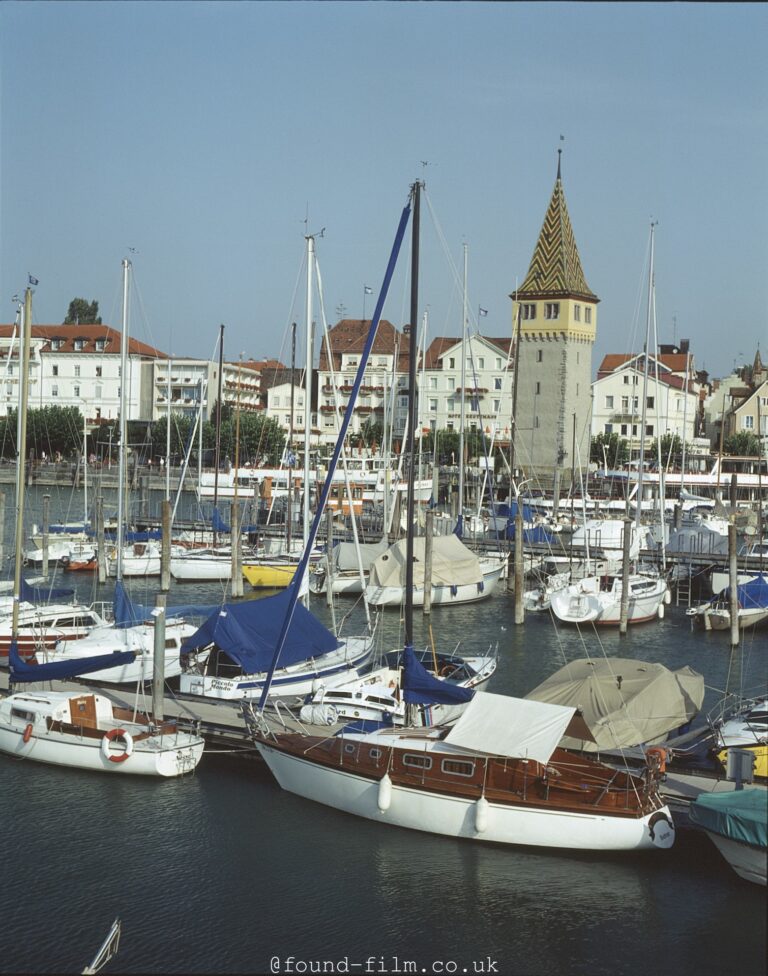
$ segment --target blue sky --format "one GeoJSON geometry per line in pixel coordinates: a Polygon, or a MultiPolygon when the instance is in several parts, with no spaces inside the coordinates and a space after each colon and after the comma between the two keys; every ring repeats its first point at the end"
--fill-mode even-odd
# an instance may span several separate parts
{"type": "MultiPolygon", "coordinates": [[[[768,87],[764,53],[768,13],[766,4],[346,3],[65,3],[0,3],[0,322],[13,320],[12,296],[25,287],[28,271],[38,277],[33,318],[40,323],[61,322],[72,297],[98,300],[104,321],[120,327],[121,260],[133,247],[136,291],[131,334],[175,355],[212,356],[220,323],[225,323],[225,358],[287,356],[289,322],[304,319],[301,271],[305,229],[326,231],[317,244],[328,321],[363,315],[363,286],[378,290],[402,207],[414,178],[426,180],[428,203],[423,207],[421,301],[430,311],[431,335],[459,334],[462,290],[454,273],[468,244],[469,307],[489,309],[481,328],[494,336],[511,331],[510,293],[526,273],[555,179],[558,148],[563,147],[563,183],[587,281],[600,300],[594,367],[605,353],[640,350],[644,336],[649,222],[656,219],[656,275],[659,342],[690,338],[697,365],[720,377],[761,350],[768,359],[768,252],[766,182],[768,167],[768,87]]],[[[384,316],[402,326],[409,309],[405,253],[384,316]]]]}

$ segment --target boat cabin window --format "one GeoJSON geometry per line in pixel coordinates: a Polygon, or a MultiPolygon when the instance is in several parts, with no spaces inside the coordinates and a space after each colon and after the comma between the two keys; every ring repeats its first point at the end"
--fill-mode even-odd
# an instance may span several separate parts
{"type": "Polygon", "coordinates": [[[416,754],[406,754],[403,755],[403,766],[417,768],[427,770],[431,769],[432,765],[432,759],[428,756],[416,754]]]}
{"type": "Polygon", "coordinates": [[[24,723],[34,722],[35,718],[35,713],[25,710],[13,707],[11,713],[11,718],[18,720],[24,723]]]}
{"type": "Polygon", "coordinates": [[[473,762],[448,759],[444,759],[441,763],[441,769],[443,773],[459,776],[469,777],[473,776],[475,769],[473,762]]]}
{"type": "Polygon", "coordinates": [[[376,747],[374,747],[369,749],[369,757],[372,759],[377,760],[381,758],[382,754],[382,750],[376,747]]]}
{"type": "Polygon", "coordinates": [[[353,754],[356,752],[356,746],[351,743],[344,743],[344,750],[346,753],[353,754]]]}

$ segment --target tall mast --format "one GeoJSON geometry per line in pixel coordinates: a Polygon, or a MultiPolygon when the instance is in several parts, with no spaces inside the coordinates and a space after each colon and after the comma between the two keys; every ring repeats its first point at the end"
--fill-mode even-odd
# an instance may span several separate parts
{"type": "Polygon", "coordinates": [[[128,299],[131,264],[130,259],[123,259],[123,288],[120,375],[119,436],[118,476],[117,551],[116,580],[122,580],[123,564],[123,542],[125,530],[124,522],[126,515],[126,473],[127,439],[126,394],[128,378],[127,371],[128,349],[129,305],[128,299]]]}
{"type": "Polygon", "coordinates": [[[304,481],[303,504],[303,539],[305,546],[309,537],[310,523],[310,436],[312,381],[313,350],[312,333],[312,319],[313,311],[312,304],[314,249],[314,239],[311,235],[307,235],[307,252],[306,256],[307,268],[306,293],[306,348],[305,381],[304,428],[304,481]]]}
{"type": "Polygon", "coordinates": [[[291,551],[292,507],[293,477],[293,448],[294,426],[294,385],[296,342],[296,323],[293,322],[291,328],[292,335],[291,348],[290,413],[290,421],[287,456],[288,468],[288,486],[286,506],[286,547],[289,555],[291,551]]]}
{"type": "Polygon", "coordinates": [[[458,525],[459,535],[463,535],[464,485],[464,442],[466,399],[466,343],[467,321],[467,271],[468,267],[467,246],[466,242],[463,246],[464,263],[463,278],[462,338],[461,343],[461,363],[460,384],[461,388],[459,454],[459,502],[458,525]]]}
{"type": "Polygon", "coordinates": [[[652,221],[650,231],[649,275],[648,280],[648,307],[647,312],[646,335],[644,347],[644,368],[642,394],[640,445],[638,476],[637,505],[635,523],[639,527],[641,521],[643,493],[644,446],[645,438],[647,389],[648,377],[648,362],[651,326],[653,311],[654,265],[654,232],[656,223],[652,221]]]}
{"type": "MultiPolygon", "coordinates": [[[[224,325],[220,324],[219,352],[219,362],[218,385],[215,420],[215,453],[214,462],[215,466],[214,479],[214,489],[213,506],[215,511],[218,505],[218,482],[220,462],[221,419],[222,405],[223,371],[223,349],[224,325]]],[[[214,542],[218,531],[214,528],[214,542]]]]}
{"type": "Polygon", "coordinates": [[[171,378],[172,368],[172,358],[168,358],[167,405],[166,454],[166,501],[170,501],[170,467],[171,445],[171,418],[172,384],[171,378]]]}
{"type": "Polygon", "coordinates": [[[18,634],[24,537],[24,518],[26,458],[27,411],[32,317],[32,290],[28,286],[25,291],[20,348],[21,355],[18,430],[18,462],[16,488],[16,513],[13,602],[12,609],[12,640],[16,640],[18,634]]]}
{"type": "MultiPolygon", "coordinates": [[[[417,354],[418,288],[419,258],[420,200],[421,184],[417,181],[412,185],[412,200],[413,204],[412,219],[411,287],[409,347],[409,378],[408,393],[410,418],[414,418],[417,354]]],[[[414,482],[414,466],[415,425],[412,419],[408,426],[407,435],[406,454],[408,461],[407,506],[407,531],[405,597],[405,647],[413,647],[413,587],[414,583],[413,562],[414,553],[413,528],[415,513],[414,482]]]]}

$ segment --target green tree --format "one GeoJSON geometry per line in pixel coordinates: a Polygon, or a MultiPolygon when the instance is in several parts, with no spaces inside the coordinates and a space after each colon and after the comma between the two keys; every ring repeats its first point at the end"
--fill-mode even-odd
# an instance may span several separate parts
{"type": "Polygon", "coordinates": [[[367,419],[363,424],[360,431],[362,442],[366,447],[371,448],[376,446],[381,447],[383,440],[383,423],[367,419]]]}
{"type": "Polygon", "coordinates": [[[723,449],[724,453],[739,456],[760,456],[760,440],[758,436],[750,431],[743,430],[731,435],[724,440],[723,449]]]}
{"type": "Polygon", "coordinates": [[[590,454],[590,460],[599,465],[606,464],[608,468],[619,468],[629,460],[629,453],[628,442],[617,433],[600,433],[591,439],[590,454]]]}
{"type": "Polygon", "coordinates": [[[66,317],[63,324],[102,324],[102,318],[98,315],[99,309],[99,305],[97,301],[88,302],[82,298],[75,298],[70,303],[66,317]]]}

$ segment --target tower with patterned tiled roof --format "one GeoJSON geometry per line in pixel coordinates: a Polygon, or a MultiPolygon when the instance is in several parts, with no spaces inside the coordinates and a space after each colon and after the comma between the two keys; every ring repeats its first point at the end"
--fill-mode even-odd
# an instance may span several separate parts
{"type": "Polygon", "coordinates": [[[592,352],[596,336],[598,298],[587,285],[566,204],[558,155],[557,177],[544,221],[527,274],[521,286],[512,294],[514,335],[519,335],[519,362],[516,368],[517,382],[515,432],[515,467],[522,472],[543,474],[587,464],[589,458],[592,352]],[[574,415],[576,455],[573,459],[574,415]]]}

